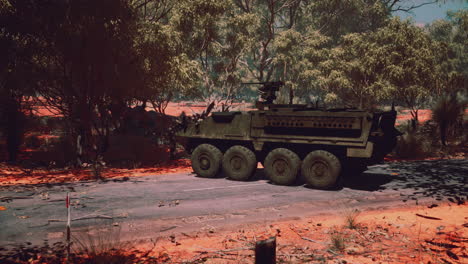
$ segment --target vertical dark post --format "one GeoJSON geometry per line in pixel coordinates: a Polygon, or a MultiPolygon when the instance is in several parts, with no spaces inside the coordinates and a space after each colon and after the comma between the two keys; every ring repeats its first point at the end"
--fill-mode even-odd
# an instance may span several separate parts
{"type": "Polygon", "coordinates": [[[255,264],[275,264],[276,262],[276,237],[272,237],[268,239],[260,241],[257,242],[255,248],[255,264]]]}

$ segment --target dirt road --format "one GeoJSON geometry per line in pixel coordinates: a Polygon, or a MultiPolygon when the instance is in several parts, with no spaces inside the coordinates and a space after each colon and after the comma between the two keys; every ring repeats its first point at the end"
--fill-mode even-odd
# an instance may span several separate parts
{"type": "Polygon", "coordinates": [[[299,185],[293,186],[279,186],[271,184],[264,178],[263,171],[259,170],[252,181],[246,182],[231,181],[223,178],[211,179],[198,178],[190,174],[171,174],[99,183],[90,182],[50,185],[13,186],[0,188],[0,203],[6,210],[0,211],[0,246],[29,242],[36,244],[46,239],[50,242],[63,239],[65,227],[66,211],[64,199],[68,191],[72,196],[72,230],[93,227],[101,224],[120,228],[122,237],[129,240],[146,239],[177,233],[199,230],[213,230],[240,224],[298,218],[354,208],[358,208],[362,210],[395,207],[425,203],[430,204],[443,200],[462,204],[468,197],[468,160],[449,160],[391,163],[373,166],[360,177],[346,180],[342,189],[327,191],[309,189],[299,185]]]}

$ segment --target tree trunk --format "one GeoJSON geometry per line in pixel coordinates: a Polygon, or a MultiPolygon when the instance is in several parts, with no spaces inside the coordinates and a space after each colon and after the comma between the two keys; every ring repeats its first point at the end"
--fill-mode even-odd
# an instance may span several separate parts
{"type": "Polygon", "coordinates": [[[447,128],[447,123],[444,121],[442,121],[439,126],[440,132],[441,142],[443,146],[444,146],[448,145],[446,144],[447,128]]]}
{"type": "Polygon", "coordinates": [[[411,114],[413,118],[412,117],[411,124],[413,131],[417,131],[416,130],[418,126],[418,110],[411,110],[411,114]]]}
{"type": "Polygon", "coordinates": [[[6,124],[5,122],[6,127],[5,128],[7,145],[7,149],[9,156],[9,162],[13,163],[17,162],[19,152],[23,137],[24,131],[24,122],[25,120],[24,115],[21,111],[21,106],[19,102],[12,97],[8,97],[4,106],[5,108],[6,124]]]}

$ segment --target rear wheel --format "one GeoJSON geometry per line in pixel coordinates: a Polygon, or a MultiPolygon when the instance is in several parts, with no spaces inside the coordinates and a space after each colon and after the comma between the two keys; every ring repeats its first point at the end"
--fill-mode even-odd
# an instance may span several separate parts
{"type": "Polygon", "coordinates": [[[227,150],[223,157],[222,162],[223,173],[224,172],[228,178],[235,180],[243,181],[247,180],[251,177],[257,166],[257,162],[255,154],[249,149],[245,147],[241,146],[233,146],[227,150]]]}
{"type": "Polygon", "coordinates": [[[283,148],[278,148],[271,151],[266,157],[264,162],[265,172],[266,174],[273,183],[280,185],[288,185],[293,184],[295,180],[300,168],[301,161],[297,154],[290,150],[283,148]]]}
{"type": "Polygon", "coordinates": [[[222,156],[222,152],[216,147],[210,144],[202,144],[197,146],[192,153],[191,157],[192,167],[196,174],[202,177],[211,178],[215,177],[218,173],[221,167],[222,156]]]}
{"type": "Polygon", "coordinates": [[[304,178],[309,186],[320,189],[329,189],[333,187],[337,184],[338,180],[341,170],[341,165],[340,161],[336,156],[331,153],[327,151],[321,150],[317,150],[309,153],[305,158],[302,163],[301,169],[301,173],[304,178]]]}

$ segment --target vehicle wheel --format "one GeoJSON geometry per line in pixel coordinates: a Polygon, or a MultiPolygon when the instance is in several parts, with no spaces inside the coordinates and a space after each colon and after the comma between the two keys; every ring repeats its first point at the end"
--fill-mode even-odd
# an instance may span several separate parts
{"type": "Polygon", "coordinates": [[[273,183],[280,185],[288,185],[293,184],[295,180],[300,168],[301,161],[297,154],[288,149],[282,148],[278,148],[273,150],[269,153],[265,159],[264,164],[266,174],[273,183]]]}
{"type": "Polygon", "coordinates": [[[210,144],[202,144],[197,146],[192,153],[191,158],[192,167],[196,174],[202,177],[211,178],[215,177],[219,171],[221,167],[222,156],[222,152],[216,147],[210,144]]]}
{"type": "Polygon", "coordinates": [[[335,186],[338,180],[341,170],[341,165],[340,161],[336,156],[331,153],[327,151],[321,150],[317,150],[309,153],[305,158],[302,163],[301,169],[301,173],[304,178],[309,186],[320,189],[329,189],[335,186]]]}
{"type": "Polygon", "coordinates": [[[233,146],[226,151],[223,157],[222,162],[223,173],[224,172],[228,178],[235,180],[243,181],[247,180],[251,177],[257,166],[257,162],[255,154],[249,149],[245,147],[241,146],[233,146]]]}

